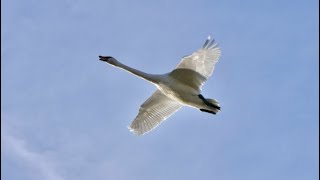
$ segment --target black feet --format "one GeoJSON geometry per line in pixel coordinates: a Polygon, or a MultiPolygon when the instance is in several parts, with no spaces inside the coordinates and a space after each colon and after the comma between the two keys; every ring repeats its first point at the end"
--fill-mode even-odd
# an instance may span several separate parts
{"type": "Polygon", "coordinates": [[[204,97],[200,94],[198,96],[201,100],[206,101],[204,97]]]}
{"type": "Polygon", "coordinates": [[[221,110],[221,107],[219,106],[214,105],[211,107],[217,108],[215,109],[221,110]]]}
{"type": "Polygon", "coordinates": [[[199,109],[200,111],[209,113],[213,114],[217,114],[215,112],[204,109],[199,109]]]}
{"type": "Polygon", "coordinates": [[[207,106],[216,108],[216,109],[220,110],[220,107],[207,101],[200,93],[198,96],[207,106]]]}

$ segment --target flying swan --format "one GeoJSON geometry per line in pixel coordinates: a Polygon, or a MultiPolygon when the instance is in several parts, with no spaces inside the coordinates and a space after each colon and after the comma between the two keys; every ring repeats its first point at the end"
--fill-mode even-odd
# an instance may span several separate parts
{"type": "Polygon", "coordinates": [[[221,51],[214,39],[211,40],[209,36],[202,47],[191,55],[183,57],[181,61],[175,69],[168,73],[159,75],[157,74],[149,74],[135,69],[121,63],[111,56],[99,56],[100,60],[108,63],[116,67],[121,68],[133,74],[150,82],[158,88],[141,106],[137,116],[129,127],[130,131],[137,135],[142,135],[152,130],[177,111],[184,105],[199,109],[200,111],[215,114],[221,110],[217,100],[204,98],[201,94],[201,88],[207,79],[211,76],[215,66],[219,59],[221,54],[221,51]]]}

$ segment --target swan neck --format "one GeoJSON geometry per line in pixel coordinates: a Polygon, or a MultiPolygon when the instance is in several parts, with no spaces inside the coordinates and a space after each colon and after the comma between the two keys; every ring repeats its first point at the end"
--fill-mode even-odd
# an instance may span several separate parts
{"type": "Polygon", "coordinates": [[[159,81],[157,75],[149,74],[138,70],[130,67],[126,65],[119,62],[117,65],[117,67],[121,68],[139,77],[151,82],[156,83],[159,81]]]}

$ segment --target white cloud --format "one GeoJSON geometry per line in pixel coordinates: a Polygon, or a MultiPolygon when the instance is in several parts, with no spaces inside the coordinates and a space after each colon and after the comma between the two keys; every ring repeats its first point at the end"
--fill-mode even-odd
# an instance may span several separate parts
{"type": "Polygon", "coordinates": [[[5,153],[8,157],[14,157],[20,162],[24,165],[25,165],[29,168],[31,172],[35,172],[37,173],[32,173],[33,178],[49,180],[64,180],[64,178],[60,175],[59,174],[56,169],[53,162],[44,154],[32,151],[30,147],[29,149],[26,141],[20,138],[15,137],[11,135],[3,133],[1,136],[2,141],[1,139],[2,146],[3,148],[1,153],[5,153]]]}

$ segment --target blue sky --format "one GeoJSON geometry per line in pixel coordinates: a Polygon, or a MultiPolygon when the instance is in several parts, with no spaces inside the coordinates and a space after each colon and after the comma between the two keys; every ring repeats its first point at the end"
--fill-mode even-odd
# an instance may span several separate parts
{"type": "Polygon", "coordinates": [[[315,0],[296,0],[264,1],[246,0],[216,1],[173,1],[165,0],[160,2],[117,0],[70,0],[40,1],[2,0],[1,63],[2,86],[1,101],[1,164],[3,180],[61,180],[114,179],[121,180],[162,179],[173,180],[177,179],[262,180],[279,179],[284,180],[319,179],[319,16],[319,2],[315,0]],[[139,107],[155,89],[153,85],[98,60],[98,55],[112,55],[125,64],[150,73],[166,73],[173,69],[183,56],[191,53],[200,47],[209,34],[221,45],[222,55],[213,75],[203,87],[203,96],[218,99],[223,110],[216,116],[187,107],[183,108],[153,131],[141,137],[132,135],[127,128],[136,115],[139,107]]]}

